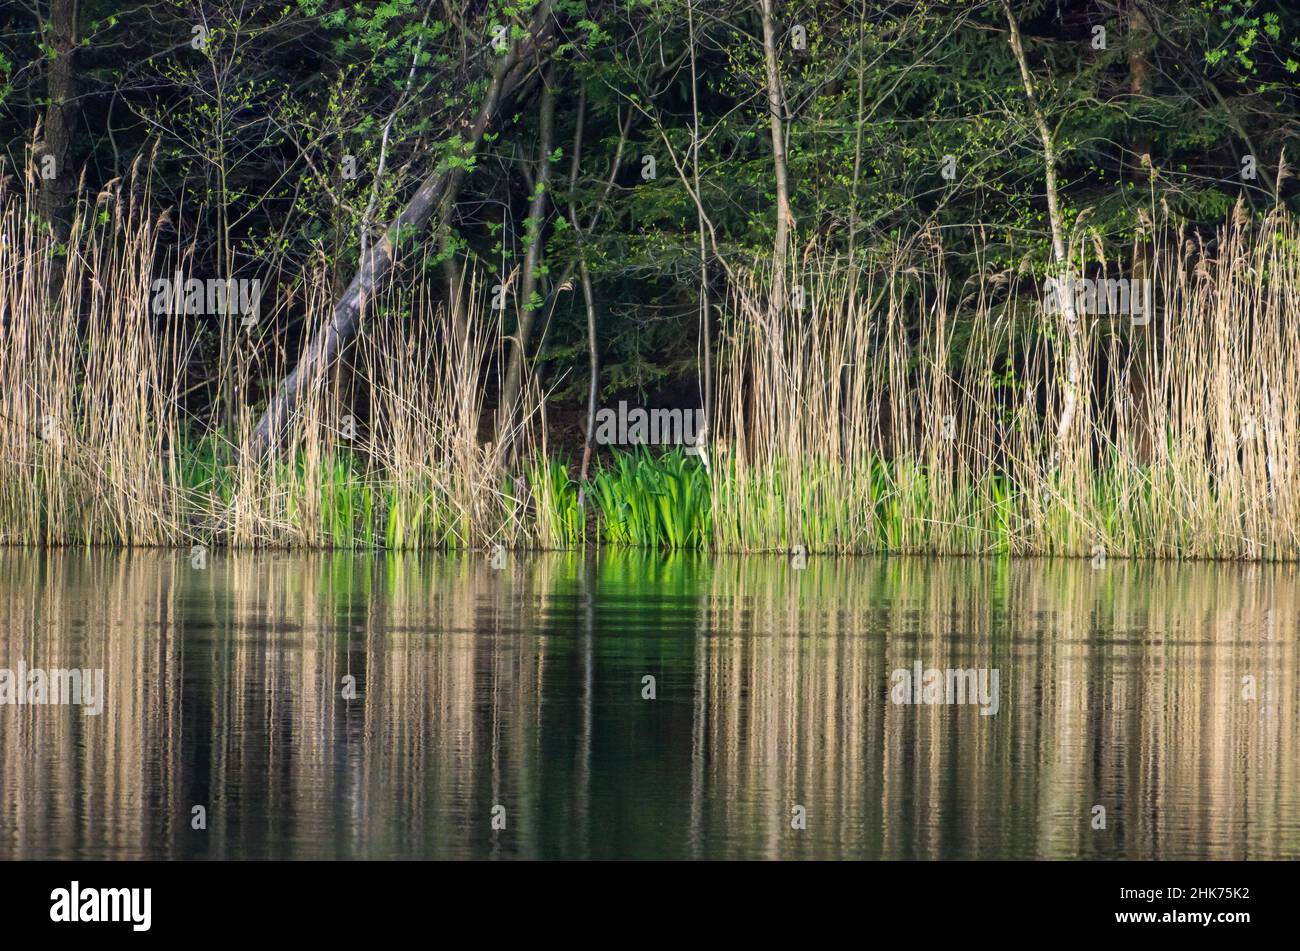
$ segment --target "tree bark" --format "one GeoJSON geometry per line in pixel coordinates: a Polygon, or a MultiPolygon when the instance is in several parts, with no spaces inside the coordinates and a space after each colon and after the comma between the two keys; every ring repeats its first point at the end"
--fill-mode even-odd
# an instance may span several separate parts
{"type": "MultiPolygon", "coordinates": [[[[1133,0],[1129,9],[1127,62],[1128,60],[1130,95],[1135,102],[1148,98],[1151,91],[1151,68],[1147,56],[1151,35],[1151,29],[1140,6],[1133,0]]],[[[1143,127],[1139,126],[1134,137],[1133,151],[1137,159],[1137,168],[1134,172],[1134,177],[1141,177],[1144,167],[1149,169],[1152,164],[1151,156],[1152,142],[1150,134],[1143,127]]]]}
{"type": "MultiPolygon", "coordinates": [[[[377,285],[391,268],[399,239],[413,231],[422,230],[447,197],[453,198],[463,178],[463,168],[441,165],[423,181],[408,204],[386,230],[384,237],[369,248],[323,331],[306,345],[294,370],[281,382],[254,430],[250,450],[260,458],[275,449],[306,388],[328,366],[357,334],[366,307],[377,285]]],[[[478,113],[466,135],[462,158],[470,158],[481,142],[501,103],[514,93],[525,80],[531,67],[527,59],[538,52],[552,31],[550,12],[552,0],[542,0],[535,13],[532,30],[525,39],[513,42],[507,52],[495,61],[478,113]]]]}
{"type": "Polygon", "coordinates": [[[1065,334],[1066,390],[1056,433],[1056,450],[1053,468],[1063,455],[1078,406],[1081,370],[1079,353],[1080,333],[1074,295],[1074,281],[1064,234],[1064,225],[1059,203],[1056,172],[1056,154],[1053,135],[1039,104],[1025,54],[1017,21],[1007,0],[1001,0],[1009,26],[1011,47],[1018,64],[1033,119],[1038,129],[1044,151],[1045,181],[1053,251],[1062,290],[1059,294],[1065,334]]]}
{"type": "Polygon", "coordinates": [[[43,122],[42,142],[36,156],[41,180],[39,207],[43,218],[51,227],[57,239],[66,240],[70,216],[70,200],[74,191],[73,167],[74,163],[73,146],[78,86],[74,65],[74,57],[77,46],[77,30],[78,0],[51,0],[49,20],[47,26],[47,41],[55,54],[49,62],[47,81],[47,105],[43,122]],[[44,162],[53,158],[53,177],[45,178],[44,162]]]}
{"type": "Polygon", "coordinates": [[[538,290],[542,260],[545,229],[544,218],[548,201],[555,101],[553,76],[548,70],[539,104],[539,134],[537,162],[527,220],[528,241],[517,311],[516,331],[512,339],[512,347],[498,411],[497,442],[505,457],[506,451],[513,448],[513,434],[530,338],[536,315],[544,304],[534,308],[533,299],[538,290]]]}
{"type": "Polygon", "coordinates": [[[441,265],[446,287],[446,305],[451,327],[458,341],[464,341],[468,334],[468,322],[466,302],[464,298],[464,270],[460,265],[458,257],[454,249],[455,240],[452,231],[452,221],[455,204],[450,195],[445,201],[441,224],[442,232],[440,236],[440,253],[444,255],[441,265]]]}
{"type": "Polygon", "coordinates": [[[590,274],[587,243],[589,235],[599,222],[601,211],[617,178],[628,137],[633,113],[629,110],[626,121],[621,121],[619,138],[608,176],[596,207],[585,229],[580,222],[576,206],[576,185],[581,163],[587,99],[585,82],[580,90],[567,202],[569,218],[578,242],[578,267],[584,302],[587,332],[589,367],[589,380],[584,450],[580,469],[579,506],[585,502],[585,486],[594,452],[600,367],[593,285],[590,274]]]}
{"type": "MultiPolygon", "coordinates": [[[[1122,378],[1125,386],[1125,410],[1134,453],[1138,461],[1144,464],[1151,461],[1154,442],[1150,414],[1150,394],[1146,375],[1147,363],[1145,359],[1150,343],[1149,334],[1130,334],[1126,368],[1122,378]]],[[[1128,43],[1129,93],[1135,103],[1149,98],[1152,90],[1150,51],[1153,34],[1146,16],[1137,0],[1130,0],[1128,23],[1128,43]]],[[[1139,124],[1133,140],[1133,149],[1137,160],[1131,177],[1139,187],[1154,180],[1153,142],[1150,133],[1139,124]]],[[[1134,239],[1131,260],[1131,277],[1138,282],[1148,279],[1146,251],[1139,234],[1134,239]]]]}
{"type": "Polygon", "coordinates": [[[793,220],[789,197],[783,114],[784,106],[778,66],[773,8],[773,0],[760,0],[770,126],[773,151],[777,207],[777,216],[774,242],[773,261],[775,273],[773,295],[778,302],[784,302],[784,275],[788,254],[789,230],[793,220]]]}

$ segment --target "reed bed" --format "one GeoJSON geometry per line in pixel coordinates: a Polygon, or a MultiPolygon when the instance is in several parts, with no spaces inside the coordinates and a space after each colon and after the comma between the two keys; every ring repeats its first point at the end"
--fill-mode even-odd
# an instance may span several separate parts
{"type": "Polygon", "coordinates": [[[72,225],[65,254],[35,219],[31,185],[25,195],[0,195],[0,442],[0,540],[9,543],[57,545],[73,540],[87,544],[149,545],[173,542],[183,518],[177,489],[180,479],[180,408],[183,382],[181,342],[170,328],[149,319],[146,295],[157,250],[158,226],[132,191],[102,196],[96,208],[85,208],[72,225]]]}
{"type": "MultiPolygon", "coordinates": [[[[475,281],[467,288],[470,318],[463,338],[443,332],[442,316],[427,285],[387,286],[373,298],[363,333],[343,366],[318,368],[271,459],[261,461],[249,450],[259,407],[249,385],[256,369],[273,381],[286,371],[284,356],[256,323],[246,327],[237,315],[191,318],[152,313],[150,284],[157,275],[197,274],[180,241],[160,242],[168,214],[150,210],[147,182],[133,182],[81,207],[64,251],[36,221],[32,193],[0,196],[0,543],[31,545],[195,546],[326,548],[510,547],[537,543],[539,531],[526,483],[511,477],[499,450],[477,438],[485,411],[482,378],[503,350],[500,320],[485,304],[475,281]],[[217,376],[195,382],[204,335],[221,338],[217,376]],[[210,406],[201,418],[185,410],[196,389],[232,397],[227,407],[210,406]],[[353,406],[360,393],[367,412],[353,406]]],[[[323,269],[289,290],[303,296],[303,335],[313,334],[330,316],[332,299],[323,269]]],[[[537,453],[532,440],[538,400],[534,391],[526,402],[516,441],[526,456],[537,453]]]]}
{"type": "MultiPolygon", "coordinates": [[[[731,290],[713,430],[720,434],[712,492],[713,545],[730,550],[780,549],[1042,555],[1208,558],[1293,560],[1297,555],[1300,411],[1300,235],[1295,218],[1282,212],[1254,222],[1239,208],[1208,245],[1166,222],[1155,227],[1139,273],[1152,282],[1153,307],[1148,321],[1110,314],[1082,318],[1077,418],[1062,445],[1054,432],[1065,392],[1063,333],[1042,305],[1031,274],[990,270],[958,287],[947,286],[943,248],[933,247],[921,268],[897,259],[862,275],[826,258],[786,279],[804,290],[804,307],[772,306],[763,274],[731,290]]],[[[1076,250],[1090,278],[1132,277],[1102,256],[1097,245],[1076,250]]]]}
{"type": "MultiPolygon", "coordinates": [[[[63,248],[36,221],[32,191],[0,193],[0,543],[22,545],[213,546],[307,548],[574,548],[589,544],[740,551],[876,552],[1294,560],[1300,523],[1300,226],[1285,212],[1254,220],[1239,208],[1208,243],[1164,220],[1150,227],[1139,268],[1155,289],[1150,320],[1085,316],[1078,340],[1078,415],[1064,443],[1054,435],[1067,390],[1064,336],[1040,300],[1041,274],[989,267],[955,285],[943,247],[887,255],[865,271],[832,256],[808,255],[778,282],[758,267],[731,283],[720,315],[708,443],[697,457],[679,450],[602,453],[587,485],[547,445],[544,396],[531,383],[511,452],[492,444],[486,392],[501,376],[505,329],[471,275],[464,334],[449,331],[438,292],[417,277],[379,290],[345,364],[318,370],[271,460],[248,451],[266,385],[286,371],[284,345],[264,329],[152,313],[149,288],[155,275],[196,274],[197,267],[150,200],[148,182],[132,178],[82,205],[63,248]],[[220,339],[215,375],[200,352],[220,339]],[[214,395],[195,414],[195,391],[214,395]]],[[[334,303],[324,267],[275,290],[297,300],[304,336],[321,327],[334,303]]],[[[1135,275],[1081,241],[1075,259],[1091,278],[1135,275]]]]}

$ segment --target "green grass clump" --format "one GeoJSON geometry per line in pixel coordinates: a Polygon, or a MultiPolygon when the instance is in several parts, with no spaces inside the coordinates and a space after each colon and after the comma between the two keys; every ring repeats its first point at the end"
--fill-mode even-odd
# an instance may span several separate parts
{"type": "Polygon", "coordinates": [[[712,538],[711,497],[708,476],[699,460],[678,448],[656,458],[643,448],[632,452],[614,452],[611,466],[596,473],[590,484],[590,493],[599,507],[601,536],[612,544],[646,548],[695,549],[706,547],[712,538]]]}

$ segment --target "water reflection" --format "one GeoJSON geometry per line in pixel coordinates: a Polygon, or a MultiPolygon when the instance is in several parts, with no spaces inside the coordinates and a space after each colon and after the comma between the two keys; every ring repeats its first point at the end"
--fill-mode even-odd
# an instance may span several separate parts
{"type": "Polygon", "coordinates": [[[215,555],[198,571],[184,553],[37,555],[0,551],[0,665],[104,668],[107,698],[98,718],[67,706],[0,706],[0,858],[139,857],[276,858],[340,857],[1233,858],[1300,857],[1300,768],[1296,700],[1298,583],[1296,567],[1013,561],[812,558],[802,572],[780,559],[569,554],[514,558],[499,572],[480,556],[215,555]],[[1001,677],[998,715],[982,717],[975,706],[891,704],[891,673],[919,662],[925,667],[995,669],[1001,677]],[[806,810],[806,829],[792,829],[796,805],[806,810]],[[203,806],[206,829],[195,829],[195,806],[203,806]]]}

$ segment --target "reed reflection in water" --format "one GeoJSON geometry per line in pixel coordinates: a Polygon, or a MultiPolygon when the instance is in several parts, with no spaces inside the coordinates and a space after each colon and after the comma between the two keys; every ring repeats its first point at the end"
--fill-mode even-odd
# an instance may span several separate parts
{"type": "Polygon", "coordinates": [[[441,858],[476,857],[929,858],[1300,858],[1300,740],[1296,714],[1300,578],[1295,567],[1061,561],[812,558],[798,571],[785,559],[630,554],[514,556],[497,572],[484,556],[216,555],[199,571],[184,553],[0,554],[0,666],[104,668],[105,711],[90,717],[74,706],[0,705],[0,858],[441,858]],[[998,713],[984,717],[975,705],[900,705],[891,701],[892,673],[922,666],[998,671],[998,713]],[[193,829],[196,805],[205,809],[206,829],[193,829]],[[1093,828],[1095,806],[1105,808],[1105,828],[1093,828]]]}

